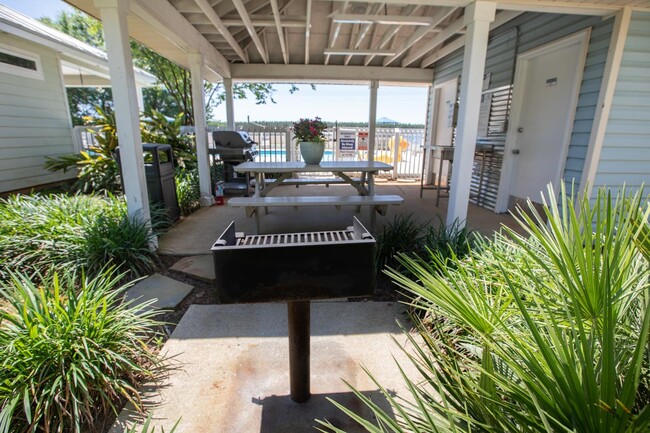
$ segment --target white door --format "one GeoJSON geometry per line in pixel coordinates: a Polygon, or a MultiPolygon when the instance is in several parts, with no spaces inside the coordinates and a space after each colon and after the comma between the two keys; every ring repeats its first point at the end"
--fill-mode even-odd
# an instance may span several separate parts
{"type": "Polygon", "coordinates": [[[503,211],[522,199],[530,198],[534,202],[541,202],[541,192],[546,192],[546,187],[550,182],[557,189],[564,167],[584,65],[588,32],[583,32],[576,35],[524,54],[518,58],[511,121],[509,128],[497,209],[503,211]]]}

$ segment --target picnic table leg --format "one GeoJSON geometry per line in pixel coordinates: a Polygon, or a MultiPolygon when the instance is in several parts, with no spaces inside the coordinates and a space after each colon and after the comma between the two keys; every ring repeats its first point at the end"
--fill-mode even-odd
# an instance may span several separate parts
{"type": "Polygon", "coordinates": [[[289,347],[290,379],[290,391],[291,399],[297,403],[305,403],[310,397],[310,301],[292,301],[287,303],[288,307],[288,325],[289,347]]]}

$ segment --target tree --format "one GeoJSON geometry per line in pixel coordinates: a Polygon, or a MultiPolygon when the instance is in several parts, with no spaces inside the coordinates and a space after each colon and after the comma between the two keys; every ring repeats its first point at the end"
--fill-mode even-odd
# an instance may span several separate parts
{"type": "MultiPolygon", "coordinates": [[[[183,113],[183,125],[194,125],[190,72],[135,41],[130,42],[135,65],[155,75],[160,86],[143,90],[145,106],[171,117],[176,117],[179,113],[183,113]]],[[[70,13],[61,11],[55,20],[48,18],[40,18],[44,23],[93,46],[104,50],[104,37],[101,22],[79,11],[70,13]]],[[[81,124],[84,116],[95,115],[94,105],[105,107],[107,101],[112,101],[110,89],[68,88],[70,110],[75,124],[81,124]]],[[[275,103],[272,96],[275,91],[272,85],[264,83],[238,83],[233,86],[233,96],[237,99],[244,99],[252,95],[258,105],[270,102],[275,103]]],[[[206,117],[210,118],[214,108],[225,101],[225,91],[222,84],[205,82],[206,117]]],[[[297,91],[297,87],[293,86],[291,92],[297,91]]]]}

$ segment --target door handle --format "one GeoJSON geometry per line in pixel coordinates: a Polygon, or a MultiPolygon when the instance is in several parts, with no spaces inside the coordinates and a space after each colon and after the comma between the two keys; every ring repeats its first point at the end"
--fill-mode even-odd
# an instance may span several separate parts
{"type": "Polygon", "coordinates": [[[520,153],[520,150],[518,149],[513,149],[512,152],[512,154],[517,155],[521,154],[520,153]]]}

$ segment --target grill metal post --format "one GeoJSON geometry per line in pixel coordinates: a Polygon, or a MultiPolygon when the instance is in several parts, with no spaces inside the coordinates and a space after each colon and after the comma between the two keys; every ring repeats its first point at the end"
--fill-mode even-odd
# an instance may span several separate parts
{"type": "Polygon", "coordinates": [[[288,307],[288,326],[289,348],[290,378],[290,391],[291,399],[297,403],[305,403],[310,397],[310,301],[292,301],[287,303],[288,307]]]}

